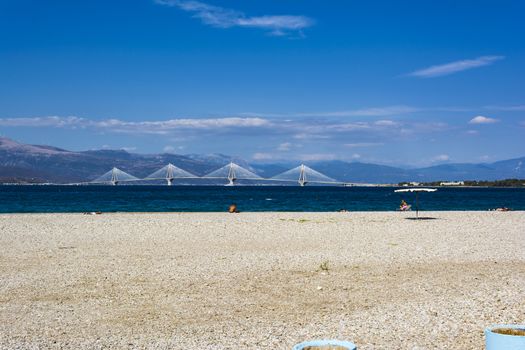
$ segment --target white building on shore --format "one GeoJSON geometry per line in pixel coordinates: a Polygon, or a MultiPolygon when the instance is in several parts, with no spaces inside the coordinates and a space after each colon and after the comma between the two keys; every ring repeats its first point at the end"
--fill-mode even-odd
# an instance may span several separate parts
{"type": "Polygon", "coordinates": [[[440,186],[462,186],[464,185],[464,181],[456,181],[454,182],[442,182],[441,181],[440,186]]]}

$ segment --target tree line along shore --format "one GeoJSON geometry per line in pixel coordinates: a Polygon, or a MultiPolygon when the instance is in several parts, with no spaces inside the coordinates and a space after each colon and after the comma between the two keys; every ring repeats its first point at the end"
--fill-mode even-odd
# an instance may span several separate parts
{"type": "Polygon", "coordinates": [[[397,185],[402,186],[409,186],[416,185],[420,186],[441,187],[453,187],[451,186],[460,187],[503,187],[516,188],[525,187],[525,179],[504,179],[502,180],[495,180],[491,181],[485,180],[476,181],[470,180],[453,182],[443,181],[421,182],[422,183],[408,182],[401,182],[397,185]]]}

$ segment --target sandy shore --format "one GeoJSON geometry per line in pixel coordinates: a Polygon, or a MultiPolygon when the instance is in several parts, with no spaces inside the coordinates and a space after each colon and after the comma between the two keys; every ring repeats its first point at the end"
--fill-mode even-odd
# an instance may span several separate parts
{"type": "Polygon", "coordinates": [[[0,215],[0,348],[90,348],[229,349],[291,349],[294,343],[313,338],[339,338],[353,341],[361,349],[483,349],[483,328],[494,323],[525,323],[525,212],[432,212],[424,214],[436,219],[415,221],[405,218],[414,214],[385,213],[106,214],[93,216],[74,214],[0,215]]]}

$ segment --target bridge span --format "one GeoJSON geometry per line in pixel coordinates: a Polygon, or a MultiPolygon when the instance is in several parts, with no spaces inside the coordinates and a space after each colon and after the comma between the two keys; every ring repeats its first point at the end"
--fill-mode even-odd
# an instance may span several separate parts
{"type": "Polygon", "coordinates": [[[276,183],[291,184],[295,183],[300,186],[304,186],[308,184],[318,184],[335,185],[352,186],[356,184],[345,183],[334,179],[303,164],[269,178],[264,178],[249,170],[231,161],[230,163],[203,176],[198,176],[176,166],[170,163],[149,175],[143,178],[138,178],[115,167],[94,180],[81,184],[99,184],[116,185],[120,183],[132,183],[136,182],[164,180],[168,186],[172,186],[175,180],[193,179],[214,180],[224,180],[228,182],[224,185],[233,186],[239,180],[246,180],[255,181],[263,183],[268,182],[276,183]]]}

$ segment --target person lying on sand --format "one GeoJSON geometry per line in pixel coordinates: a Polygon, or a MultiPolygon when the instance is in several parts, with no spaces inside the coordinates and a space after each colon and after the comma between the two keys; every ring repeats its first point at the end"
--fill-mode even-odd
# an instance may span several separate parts
{"type": "Polygon", "coordinates": [[[499,208],[491,209],[491,211],[500,211],[504,212],[511,211],[512,209],[505,207],[501,207],[499,208]]]}
{"type": "Polygon", "coordinates": [[[407,202],[403,200],[401,200],[401,203],[399,209],[401,211],[406,211],[410,210],[411,206],[407,204],[407,202]]]}
{"type": "Polygon", "coordinates": [[[228,212],[231,213],[239,213],[238,209],[237,208],[236,204],[231,204],[229,207],[228,212]]]}

